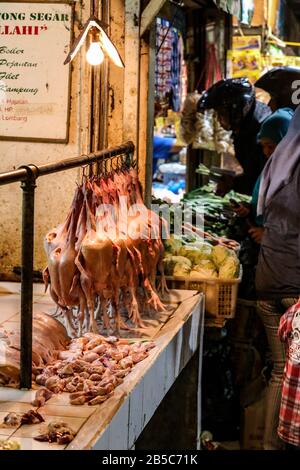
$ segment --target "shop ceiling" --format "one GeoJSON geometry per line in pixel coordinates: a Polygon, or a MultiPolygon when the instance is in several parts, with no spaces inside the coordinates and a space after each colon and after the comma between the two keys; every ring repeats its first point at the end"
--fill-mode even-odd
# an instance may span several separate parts
{"type": "MultiPolygon", "coordinates": [[[[197,9],[205,7],[215,7],[216,4],[221,3],[223,6],[227,2],[234,2],[237,0],[151,0],[145,5],[143,10],[141,14],[141,20],[140,35],[143,36],[145,32],[149,28],[152,23],[154,19],[162,10],[166,5],[174,5],[185,10],[197,9]]],[[[222,8],[221,6],[218,7],[222,8]]]]}

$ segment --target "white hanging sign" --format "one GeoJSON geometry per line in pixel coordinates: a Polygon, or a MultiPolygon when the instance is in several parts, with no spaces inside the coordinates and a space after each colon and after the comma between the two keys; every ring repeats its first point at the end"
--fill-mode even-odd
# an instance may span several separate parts
{"type": "Polygon", "coordinates": [[[0,2],[0,139],[11,140],[21,140],[67,142],[68,138],[69,116],[70,67],[62,65],[69,51],[71,36],[73,14],[71,5],[67,3],[44,3],[0,2]]]}

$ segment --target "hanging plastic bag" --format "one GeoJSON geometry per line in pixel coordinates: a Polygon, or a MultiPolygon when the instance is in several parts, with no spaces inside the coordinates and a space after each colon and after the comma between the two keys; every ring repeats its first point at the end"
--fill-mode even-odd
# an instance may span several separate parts
{"type": "Polygon", "coordinates": [[[214,131],[214,110],[206,110],[202,113],[197,112],[196,115],[195,125],[196,131],[196,136],[193,143],[193,148],[201,148],[211,150],[215,150],[214,131]]]}
{"type": "Polygon", "coordinates": [[[225,130],[221,125],[218,119],[217,114],[218,113],[214,112],[214,137],[215,149],[217,153],[229,153],[232,151],[233,143],[232,136],[232,132],[230,131],[225,130]]]}
{"type": "Polygon", "coordinates": [[[181,139],[187,144],[192,144],[192,147],[196,149],[205,149],[218,152],[218,153],[229,152],[233,144],[231,136],[231,132],[225,130],[220,124],[218,120],[217,113],[213,110],[207,110],[201,113],[195,111],[193,116],[190,112],[188,119],[186,116],[181,119],[180,134],[181,139]]]}
{"type": "Polygon", "coordinates": [[[181,114],[180,120],[179,135],[181,140],[187,145],[189,145],[193,143],[197,137],[196,121],[197,109],[197,104],[201,96],[196,90],[195,92],[188,94],[184,102],[181,114]]]}
{"type": "MultiPolygon", "coordinates": [[[[217,113],[213,110],[207,110],[202,113],[197,112],[197,104],[201,96],[196,90],[195,92],[188,95],[184,103],[181,115],[180,126],[180,138],[187,145],[192,144],[192,147],[198,149],[206,149],[220,153],[230,151],[232,144],[231,133],[222,128],[217,117],[217,113]]],[[[205,88],[207,89],[216,81],[218,81],[222,78],[219,63],[217,59],[215,45],[211,44],[208,48],[207,53],[207,72],[204,68],[197,84],[197,87],[201,81],[202,75],[206,72],[205,88]]]]}

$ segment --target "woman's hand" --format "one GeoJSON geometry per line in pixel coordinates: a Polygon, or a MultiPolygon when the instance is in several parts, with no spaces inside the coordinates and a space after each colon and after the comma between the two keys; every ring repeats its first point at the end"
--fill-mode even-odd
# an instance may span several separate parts
{"type": "Polygon", "coordinates": [[[263,237],[264,231],[265,229],[262,227],[252,227],[248,232],[253,240],[258,244],[262,244],[261,243],[263,237]]]}

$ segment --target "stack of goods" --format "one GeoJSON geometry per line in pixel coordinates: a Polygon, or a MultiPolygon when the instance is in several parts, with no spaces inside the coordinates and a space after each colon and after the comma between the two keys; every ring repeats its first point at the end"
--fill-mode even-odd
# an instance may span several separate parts
{"type": "Polygon", "coordinates": [[[169,105],[174,111],[179,111],[181,103],[181,77],[183,53],[183,42],[179,32],[176,28],[172,27],[168,21],[157,17],[156,26],[156,46],[157,52],[155,76],[155,90],[156,96],[160,99],[165,99],[167,96],[170,100],[169,105]]]}
{"type": "Polygon", "coordinates": [[[103,328],[118,331],[122,328],[127,329],[131,326],[142,326],[141,312],[149,313],[149,308],[159,311],[165,310],[156,290],[156,274],[159,269],[164,285],[163,263],[164,247],[160,237],[162,221],[160,217],[145,206],[141,195],[137,173],[134,168],[124,168],[104,176],[94,176],[85,179],[76,191],[70,211],[64,223],[53,229],[46,235],[44,245],[48,260],[48,265],[43,274],[46,287],[50,283],[50,293],[58,308],[58,312],[64,319],[70,337],[82,336],[82,331],[98,332],[97,319],[102,322],[103,328]],[[130,324],[126,323],[121,314],[127,315],[127,320],[130,324]]]}
{"type": "Polygon", "coordinates": [[[239,261],[234,250],[228,248],[220,245],[213,246],[206,242],[202,241],[197,241],[184,242],[172,237],[165,241],[166,255],[164,261],[166,274],[175,277],[188,277],[192,279],[201,279],[210,280],[215,279],[230,280],[239,277],[239,261]]]}
{"type": "MultiPolygon", "coordinates": [[[[188,227],[190,224],[185,224],[185,230],[191,230],[197,233],[202,237],[214,244],[223,244],[233,249],[237,249],[239,244],[233,241],[243,239],[245,235],[245,221],[237,216],[233,209],[230,199],[234,199],[238,203],[250,203],[252,197],[231,191],[223,197],[214,194],[215,186],[212,182],[207,185],[196,189],[185,194],[181,200],[179,205],[169,207],[170,213],[170,231],[172,232],[175,224],[176,214],[180,214],[181,220],[176,222],[177,226],[182,225],[182,218],[189,220],[191,214],[193,224],[196,225],[197,217],[204,218],[203,223],[204,231],[198,230],[193,226],[188,227]]],[[[163,208],[165,201],[152,197],[153,204],[157,204],[163,208]]]]}
{"type": "MultiPolygon", "coordinates": [[[[134,366],[148,357],[149,351],[155,346],[154,342],[119,339],[113,336],[105,337],[98,334],[87,333],[82,337],[70,340],[63,325],[49,315],[40,313],[34,315],[33,330],[33,349],[32,360],[33,374],[36,383],[43,387],[38,389],[32,405],[36,407],[41,407],[50,399],[53,393],[59,393],[64,391],[70,393],[70,404],[79,405],[86,403],[90,405],[100,404],[112,396],[115,388],[123,382],[123,378],[129,374],[134,366]]],[[[20,334],[18,330],[13,331],[1,330],[0,384],[11,387],[19,386],[20,358],[20,334]]],[[[15,413],[10,413],[4,421],[5,425],[33,424],[42,420],[39,414],[31,410],[19,418],[15,413]]]]}

